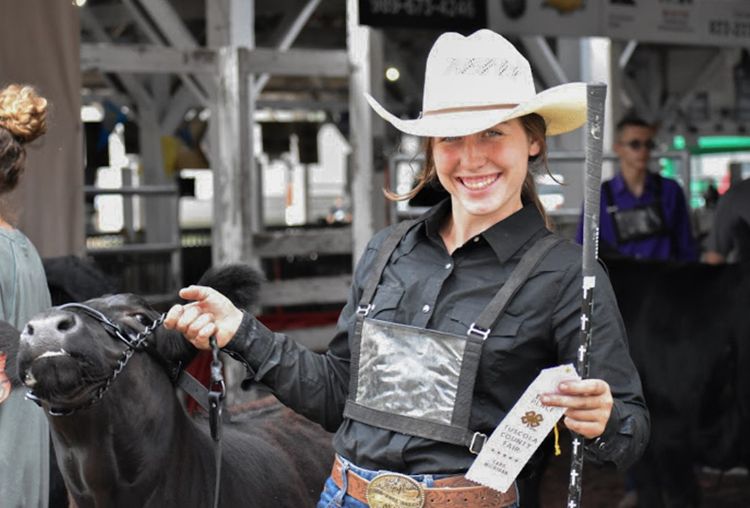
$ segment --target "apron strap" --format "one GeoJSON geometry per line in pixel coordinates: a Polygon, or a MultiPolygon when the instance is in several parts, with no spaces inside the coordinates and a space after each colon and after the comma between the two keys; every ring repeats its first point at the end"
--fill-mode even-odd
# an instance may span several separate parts
{"type": "Polygon", "coordinates": [[[391,230],[389,235],[380,247],[375,261],[373,269],[366,282],[359,303],[357,314],[363,317],[367,315],[371,309],[370,304],[376,291],[384,270],[392,254],[408,230],[423,218],[422,217],[401,222],[391,230]]]}
{"type": "Polygon", "coordinates": [[[490,330],[499,316],[503,314],[511,300],[529,277],[531,273],[552,248],[564,240],[554,234],[549,234],[538,240],[526,251],[508,279],[472,325],[467,333],[476,335],[485,340],[490,334],[490,330]]]}

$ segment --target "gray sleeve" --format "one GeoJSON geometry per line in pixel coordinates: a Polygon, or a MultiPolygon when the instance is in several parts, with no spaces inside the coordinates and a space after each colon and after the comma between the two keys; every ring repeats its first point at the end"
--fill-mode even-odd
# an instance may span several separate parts
{"type": "Polygon", "coordinates": [[[733,241],[732,232],[737,218],[736,209],[733,200],[732,194],[728,193],[719,200],[714,217],[713,225],[707,241],[707,247],[709,251],[717,252],[725,257],[729,254],[733,246],[733,241]]]}
{"type": "Polygon", "coordinates": [[[15,294],[15,290],[13,286],[13,272],[15,269],[15,262],[13,259],[13,254],[10,242],[0,236],[0,319],[6,321],[10,321],[13,306],[11,301],[15,294]]]}
{"type": "MultiPolygon", "coordinates": [[[[586,457],[598,463],[611,462],[621,469],[626,468],[641,456],[648,441],[650,430],[650,420],[644,399],[639,375],[629,353],[625,329],[609,279],[601,266],[597,264],[592,317],[592,341],[590,351],[590,378],[604,379],[609,385],[615,402],[604,433],[586,446],[586,457]]],[[[580,340],[581,275],[579,265],[568,270],[563,279],[553,322],[560,361],[575,361],[580,340]]]]}

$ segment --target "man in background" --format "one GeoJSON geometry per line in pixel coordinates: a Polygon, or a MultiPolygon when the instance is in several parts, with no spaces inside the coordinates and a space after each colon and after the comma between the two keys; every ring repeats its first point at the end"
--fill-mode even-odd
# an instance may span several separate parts
{"type": "MultiPolygon", "coordinates": [[[[651,125],[636,117],[627,117],[616,126],[614,150],[618,157],[619,170],[615,177],[601,184],[600,246],[603,253],[610,252],[641,259],[697,261],[698,253],[692,232],[690,219],[684,193],[677,182],[661,177],[658,173],[649,171],[650,156],[655,144],[653,139],[654,131],[651,125]]],[[[578,226],[577,241],[582,244],[583,224],[581,219],[578,226]]]]}

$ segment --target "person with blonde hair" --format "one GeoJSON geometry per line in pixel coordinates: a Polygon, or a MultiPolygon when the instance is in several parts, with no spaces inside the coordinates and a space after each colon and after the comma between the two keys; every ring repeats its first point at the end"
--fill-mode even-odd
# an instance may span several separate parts
{"type": "MultiPolygon", "coordinates": [[[[4,198],[16,188],[26,168],[26,146],[46,132],[47,101],[36,92],[33,87],[13,84],[0,89],[0,318],[20,330],[33,315],[52,306],[41,259],[34,246],[24,234],[13,226],[14,215],[4,198]]],[[[24,398],[23,391],[11,390],[10,383],[3,383],[5,399],[0,405],[0,506],[11,508],[44,508],[48,507],[50,445],[48,424],[44,413],[24,398]]]]}
{"type": "MultiPolygon", "coordinates": [[[[489,30],[481,30],[468,37],[449,32],[438,37],[427,59],[422,115],[414,120],[399,119],[368,96],[374,110],[400,131],[426,139],[426,161],[418,186],[439,183],[450,195],[419,218],[392,225],[373,236],[356,268],[349,298],[339,318],[337,332],[325,354],[317,354],[264,327],[258,320],[234,307],[225,296],[207,287],[190,286],[179,293],[191,303],[170,308],[164,326],[179,330],[197,348],[207,348],[211,335],[225,351],[244,362],[251,378],[267,385],[282,402],[333,431],[337,457],[317,506],[355,508],[397,506],[486,508],[532,506],[518,485],[539,474],[542,456],[551,450],[543,445],[523,470],[517,482],[501,493],[464,477],[483,444],[543,368],[575,362],[580,341],[581,313],[581,248],[549,231],[530,168],[546,163],[546,136],[575,130],[586,121],[586,85],[571,83],[536,93],[529,63],[508,40],[489,30]]],[[[586,457],[624,467],[638,458],[647,443],[649,423],[638,374],[629,355],[622,321],[606,273],[598,266],[590,379],[562,383],[540,399],[541,404],[565,408],[564,425],[586,438],[586,457]]]]}

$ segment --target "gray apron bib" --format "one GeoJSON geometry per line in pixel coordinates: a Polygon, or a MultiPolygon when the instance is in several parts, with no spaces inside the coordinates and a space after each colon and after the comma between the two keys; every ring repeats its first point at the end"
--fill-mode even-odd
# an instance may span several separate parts
{"type": "Polygon", "coordinates": [[[352,347],[350,389],[344,412],[345,417],[392,431],[442,442],[466,446],[474,453],[478,453],[487,437],[468,428],[474,388],[483,344],[497,319],[505,310],[510,301],[550,249],[563,240],[551,234],[541,238],[525,253],[510,276],[464,336],[368,318],[374,296],[386,265],[402,237],[418,220],[401,222],[383,243],[371,274],[367,280],[359,303],[352,347]]]}
{"type": "Polygon", "coordinates": [[[612,219],[617,244],[642,240],[658,236],[665,236],[669,234],[662,204],[662,176],[654,175],[653,193],[655,197],[652,203],[645,205],[641,205],[628,209],[622,210],[616,205],[610,181],[604,182],[602,195],[605,201],[607,212],[612,219]]]}

